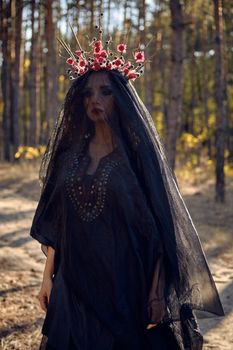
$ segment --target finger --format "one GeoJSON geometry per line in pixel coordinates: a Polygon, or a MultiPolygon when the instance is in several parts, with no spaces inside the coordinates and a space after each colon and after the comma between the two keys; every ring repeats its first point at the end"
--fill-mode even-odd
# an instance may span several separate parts
{"type": "Polygon", "coordinates": [[[150,329],[156,326],[158,324],[149,324],[147,327],[147,329],[150,329]]]}
{"type": "Polygon", "coordinates": [[[51,292],[50,291],[47,295],[47,302],[49,305],[50,296],[51,292]]]}
{"type": "Polygon", "coordinates": [[[41,297],[39,297],[39,299],[40,305],[43,311],[46,312],[47,310],[47,297],[45,296],[41,297]]]}
{"type": "Polygon", "coordinates": [[[46,304],[42,301],[40,299],[40,305],[41,309],[45,312],[47,311],[46,308],[46,304]]]}

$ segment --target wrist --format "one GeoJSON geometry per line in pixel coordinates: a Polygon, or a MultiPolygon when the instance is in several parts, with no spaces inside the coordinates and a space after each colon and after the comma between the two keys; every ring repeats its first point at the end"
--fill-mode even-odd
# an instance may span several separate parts
{"type": "Polygon", "coordinates": [[[52,276],[50,275],[44,275],[43,278],[43,283],[50,282],[52,281],[52,276]]]}

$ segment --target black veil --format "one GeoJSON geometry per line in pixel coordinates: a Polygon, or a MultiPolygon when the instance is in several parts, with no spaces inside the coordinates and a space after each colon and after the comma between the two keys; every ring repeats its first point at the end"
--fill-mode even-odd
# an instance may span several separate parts
{"type": "MultiPolygon", "coordinates": [[[[114,115],[107,120],[113,132],[114,138],[118,146],[126,156],[138,180],[152,214],[158,225],[161,241],[163,245],[167,277],[166,296],[169,317],[173,320],[180,319],[180,311],[183,306],[189,305],[191,309],[202,311],[202,317],[210,317],[224,314],[215,284],[212,277],[194,225],[180,193],[176,179],[168,164],[164,150],[150,114],[145,107],[131,83],[117,71],[107,71],[112,87],[115,103],[114,115]]],[[[82,92],[88,78],[92,72],[88,72],[73,82],[66,96],[64,105],[59,115],[41,164],[40,173],[40,179],[42,186],[41,198],[36,215],[37,219],[45,208],[49,206],[48,200],[56,191],[62,176],[59,172],[62,155],[75,148],[82,154],[86,149],[89,142],[94,133],[94,125],[85,115],[82,92]]],[[[52,223],[48,219],[49,227],[44,228],[51,233],[51,242],[40,240],[43,245],[53,244],[53,239],[61,222],[52,223]]],[[[32,229],[32,236],[38,238],[32,229]]]]}

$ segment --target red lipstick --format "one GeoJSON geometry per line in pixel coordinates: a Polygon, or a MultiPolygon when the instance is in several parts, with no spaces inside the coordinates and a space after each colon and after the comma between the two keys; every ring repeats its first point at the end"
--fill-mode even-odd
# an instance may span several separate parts
{"type": "Polygon", "coordinates": [[[96,108],[94,108],[90,111],[95,114],[98,114],[103,112],[104,111],[100,108],[94,107],[96,108]]]}

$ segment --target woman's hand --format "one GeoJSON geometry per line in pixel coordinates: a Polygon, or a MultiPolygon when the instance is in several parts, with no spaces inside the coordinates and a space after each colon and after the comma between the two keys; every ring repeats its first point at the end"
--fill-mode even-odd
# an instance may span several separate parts
{"type": "Polygon", "coordinates": [[[49,302],[50,295],[53,283],[52,281],[52,277],[54,272],[54,259],[55,251],[52,247],[48,246],[47,249],[47,257],[43,275],[43,279],[40,291],[38,295],[38,299],[40,303],[42,310],[46,312],[49,302]]]}
{"type": "Polygon", "coordinates": [[[52,280],[52,278],[45,278],[47,279],[43,279],[43,280],[40,291],[37,298],[38,298],[40,305],[43,311],[47,312],[47,308],[49,303],[50,295],[53,283],[52,280]]]}
{"type": "Polygon", "coordinates": [[[149,324],[147,327],[147,329],[149,329],[154,327],[158,324],[149,324]]]}

